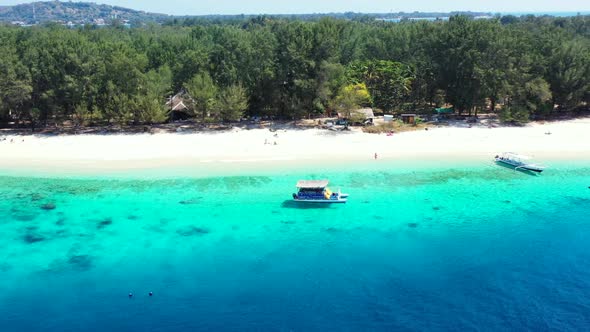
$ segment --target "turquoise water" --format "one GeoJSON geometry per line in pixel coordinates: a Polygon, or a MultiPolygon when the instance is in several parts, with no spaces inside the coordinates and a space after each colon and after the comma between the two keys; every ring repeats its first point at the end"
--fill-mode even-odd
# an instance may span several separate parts
{"type": "Polygon", "coordinates": [[[259,172],[244,176],[164,179],[89,178],[85,177],[65,179],[5,176],[0,178],[0,331],[78,331],[279,330],[283,331],[418,330],[581,330],[590,326],[590,164],[575,165],[555,165],[543,175],[534,176],[493,165],[466,165],[410,168],[391,165],[338,167],[330,171],[299,170],[295,173],[259,172]],[[351,194],[349,204],[325,207],[296,205],[289,201],[296,180],[329,178],[333,186],[351,194]]]}

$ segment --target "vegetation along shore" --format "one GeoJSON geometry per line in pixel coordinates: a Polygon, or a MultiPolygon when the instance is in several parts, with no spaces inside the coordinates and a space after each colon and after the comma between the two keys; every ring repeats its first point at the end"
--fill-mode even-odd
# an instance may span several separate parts
{"type": "Polygon", "coordinates": [[[128,29],[120,26],[98,28],[90,25],[72,29],[55,24],[28,27],[0,26],[0,127],[29,129],[121,125],[147,125],[183,120],[206,124],[237,121],[245,116],[289,120],[336,116],[354,118],[357,108],[372,108],[376,114],[399,114],[404,113],[431,114],[436,107],[449,108],[454,114],[473,115],[484,113],[496,114],[504,122],[518,123],[547,118],[567,112],[586,111],[590,100],[590,17],[581,15],[567,18],[506,16],[480,20],[464,16],[453,16],[447,21],[411,21],[396,23],[371,20],[348,20],[328,18],[307,21],[265,17],[224,20],[220,19],[180,20],[128,29]]]}

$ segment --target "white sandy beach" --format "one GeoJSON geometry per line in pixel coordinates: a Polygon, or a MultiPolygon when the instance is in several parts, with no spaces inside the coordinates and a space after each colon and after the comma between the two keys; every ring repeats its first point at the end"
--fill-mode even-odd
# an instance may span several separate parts
{"type": "Polygon", "coordinates": [[[431,128],[427,131],[397,133],[392,136],[362,133],[357,131],[347,132],[336,132],[318,129],[300,130],[279,130],[276,134],[266,129],[245,130],[241,129],[214,133],[111,135],[41,136],[7,136],[0,144],[0,169],[35,170],[49,173],[88,172],[157,168],[168,166],[200,167],[210,169],[274,167],[287,163],[328,163],[332,161],[353,161],[374,160],[374,154],[378,153],[378,160],[434,160],[447,161],[457,159],[469,160],[473,159],[490,160],[495,154],[507,151],[530,155],[540,160],[590,160],[590,118],[542,124],[534,123],[524,127],[502,127],[498,128],[476,127],[470,128],[448,127],[431,128]]]}

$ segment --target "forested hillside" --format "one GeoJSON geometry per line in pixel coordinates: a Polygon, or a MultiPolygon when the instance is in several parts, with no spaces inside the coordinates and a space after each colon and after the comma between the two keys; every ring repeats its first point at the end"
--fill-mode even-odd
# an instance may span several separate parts
{"type": "Polygon", "coordinates": [[[65,22],[90,23],[98,19],[109,20],[115,17],[119,19],[129,20],[135,22],[146,22],[163,21],[167,19],[168,15],[148,13],[121,7],[87,2],[81,2],[41,1],[39,2],[29,3],[12,6],[0,6],[0,21],[8,22],[15,21],[21,21],[27,23],[39,23],[60,21],[65,22]]]}
{"type": "Polygon", "coordinates": [[[69,29],[58,26],[24,28],[0,26],[0,123],[60,124],[67,120],[83,125],[113,123],[154,123],[166,121],[169,108],[165,103],[170,95],[183,91],[189,113],[199,121],[235,120],[245,114],[293,119],[368,106],[387,112],[430,110],[435,106],[452,105],[459,114],[487,110],[499,112],[505,121],[525,121],[532,115],[541,116],[553,111],[558,112],[587,106],[590,99],[590,18],[582,16],[567,18],[506,17],[490,20],[476,20],[456,15],[447,22],[357,22],[327,18],[314,22],[273,19],[262,17],[227,23],[211,23],[189,26],[151,26],[133,29],[111,28],[94,29],[90,28],[69,29]]]}

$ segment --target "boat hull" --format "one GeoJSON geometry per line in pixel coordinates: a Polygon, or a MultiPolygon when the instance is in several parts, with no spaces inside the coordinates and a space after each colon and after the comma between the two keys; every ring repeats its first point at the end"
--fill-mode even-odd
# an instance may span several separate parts
{"type": "Polygon", "coordinates": [[[318,200],[312,199],[294,199],[295,202],[304,203],[324,204],[342,204],[347,202],[347,199],[339,199],[329,200],[323,199],[325,200],[317,199],[318,200]]]}
{"type": "Polygon", "coordinates": [[[516,170],[530,171],[533,172],[537,173],[541,173],[545,170],[543,168],[537,167],[533,165],[529,165],[523,164],[513,163],[508,160],[506,160],[496,159],[495,161],[500,164],[510,167],[516,170]]]}

